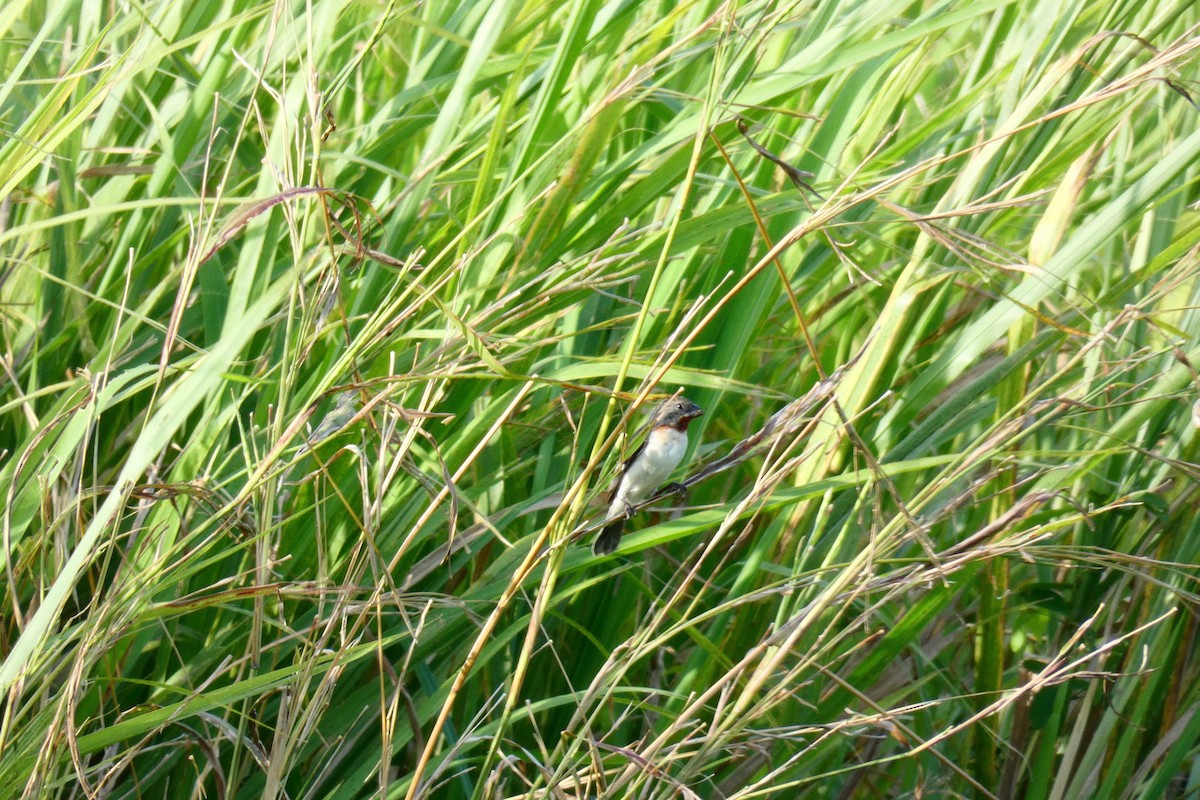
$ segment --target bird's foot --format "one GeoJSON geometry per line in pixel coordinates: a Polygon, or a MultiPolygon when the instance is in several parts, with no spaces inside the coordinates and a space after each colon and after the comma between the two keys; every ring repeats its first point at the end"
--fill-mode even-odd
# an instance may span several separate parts
{"type": "Polygon", "coordinates": [[[635,510],[633,506],[627,502],[624,505],[624,515],[625,519],[631,519],[635,514],[635,510]]]}
{"type": "Polygon", "coordinates": [[[665,488],[665,492],[668,493],[674,494],[682,499],[686,499],[689,490],[685,484],[677,482],[668,484],[665,488]]]}

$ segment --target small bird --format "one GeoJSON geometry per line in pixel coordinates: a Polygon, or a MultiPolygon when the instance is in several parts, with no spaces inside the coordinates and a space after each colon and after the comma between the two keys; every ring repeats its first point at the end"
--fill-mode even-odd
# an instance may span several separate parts
{"type": "Polygon", "coordinates": [[[703,410],[693,402],[683,397],[672,397],[660,404],[654,413],[648,426],[649,432],[641,445],[624,464],[610,495],[608,517],[615,518],[603,528],[593,545],[593,553],[598,556],[613,552],[620,542],[626,519],[632,515],[633,505],[644,501],[667,480],[682,460],[688,445],[687,429],[690,422],[703,414],[703,410]]]}

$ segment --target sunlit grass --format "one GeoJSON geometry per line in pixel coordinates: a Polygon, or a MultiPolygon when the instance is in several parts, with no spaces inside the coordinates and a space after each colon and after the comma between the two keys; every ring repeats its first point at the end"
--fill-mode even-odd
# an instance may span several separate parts
{"type": "Polygon", "coordinates": [[[132,9],[77,2],[0,11],[0,256],[0,483],[5,551],[0,779],[3,797],[325,797],[827,797],[1167,798],[1200,791],[1196,639],[1198,337],[1197,83],[1200,14],[1192,3],[886,2],[350,4],[334,0],[296,5],[162,4],[132,9]],[[597,560],[588,545],[608,485],[653,399],[681,388],[707,412],[691,426],[687,500],[661,499],[635,516],[616,556],[597,560]]]}

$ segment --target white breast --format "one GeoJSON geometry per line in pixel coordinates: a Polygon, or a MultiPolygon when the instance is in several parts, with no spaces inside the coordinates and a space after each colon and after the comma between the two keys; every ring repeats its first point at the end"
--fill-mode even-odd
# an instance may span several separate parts
{"type": "Polygon", "coordinates": [[[671,428],[656,428],[650,432],[645,448],[623,474],[617,491],[610,506],[609,517],[625,513],[625,505],[641,502],[667,481],[684,456],[687,446],[687,434],[671,428]]]}

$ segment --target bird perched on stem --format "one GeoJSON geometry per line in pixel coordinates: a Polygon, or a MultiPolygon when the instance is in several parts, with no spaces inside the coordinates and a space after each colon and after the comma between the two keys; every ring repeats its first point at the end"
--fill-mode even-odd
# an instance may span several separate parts
{"type": "Polygon", "coordinates": [[[655,411],[648,426],[649,430],[642,444],[624,464],[611,493],[608,517],[615,519],[604,527],[593,545],[594,555],[603,555],[613,552],[620,542],[626,519],[633,515],[633,506],[645,500],[667,480],[682,460],[688,446],[687,429],[690,422],[703,414],[703,410],[693,402],[683,397],[672,397],[660,404],[655,411]]]}

